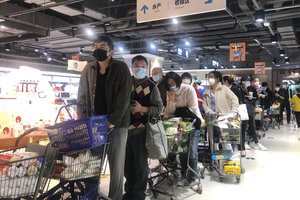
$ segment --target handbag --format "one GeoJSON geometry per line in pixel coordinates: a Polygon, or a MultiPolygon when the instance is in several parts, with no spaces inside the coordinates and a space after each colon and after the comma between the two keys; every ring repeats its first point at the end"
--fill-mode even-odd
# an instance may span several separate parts
{"type": "Polygon", "coordinates": [[[238,112],[242,121],[250,120],[249,119],[249,117],[247,108],[246,104],[240,104],[238,110],[238,112]]]}
{"type": "Polygon", "coordinates": [[[163,126],[163,124],[160,118],[159,119],[153,118],[146,123],[146,147],[148,154],[148,158],[155,159],[164,159],[167,157],[168,153],[167,142],[167,138],[165,130],[163,126]]]}

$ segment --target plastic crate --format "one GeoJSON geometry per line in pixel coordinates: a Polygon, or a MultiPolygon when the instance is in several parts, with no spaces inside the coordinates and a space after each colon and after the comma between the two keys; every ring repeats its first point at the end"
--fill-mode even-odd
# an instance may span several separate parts
{"type": "Polygon", "coordinates": [[[73,120],[57,124],[53,126],[47,127],[48,129],[57,130],[57,133],[48,133],[49,138],[53,145],[63,152],[83,149],[95,146],[98,146],[107,142],[107,115],[101,115],[97,116],[93,116],[85,118],[78,120],[73,120]]]}

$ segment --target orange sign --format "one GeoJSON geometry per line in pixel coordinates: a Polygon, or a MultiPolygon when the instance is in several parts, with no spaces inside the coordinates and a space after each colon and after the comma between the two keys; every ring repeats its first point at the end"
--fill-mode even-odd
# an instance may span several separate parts
{"type": "Polygon", "coordinates": [[[79,61],[79,55],[77,53],[73,53],[72,56],[72,60],[74,60],[79,61]]]}
{"type": "Polygon", "coordinates": [[[230,62],[232,62],[245,61],[246,59],[246,43],[244,42],[241,42],[237,43],[230,43],[230,62]]]}
{"type": "Polygon", "coordinates": [[[255,74],[256,74],[260,75],[265,74],[265,68],[266,70],[265,62],[255,62],[254,66],[255,70],[255,74]]]}

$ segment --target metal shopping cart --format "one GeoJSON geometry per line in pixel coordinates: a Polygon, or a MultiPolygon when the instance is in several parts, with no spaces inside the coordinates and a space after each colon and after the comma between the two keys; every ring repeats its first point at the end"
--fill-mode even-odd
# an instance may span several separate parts
{"type": "Polygon", "coordinates": [[[31,133],[35,131],[41,131],[46,130],[39,128],[33,128],[26,131],[21,135],[17,139],[14,148],[9,150],[1,151],[0,154],[0,199],[24,199],[29,200],[43,199],[41,196],[43,193],[55,160],[57,154],[57,150],[49,145],[45,146],[30,143],[26,145],[26,147],[21,148],[17,148],[19,143],[20,139],[31,133]]]}
{"type": "MultiPolygon", "coordinates": [[[[60,180],[58,184],[43,194],[43,198],[52,200],[64,198],[75,200],[78,200],[110,199],[100,191],[101,175],[105,170],[105,156],[108,149],[109,142],[108,141],[107,116],[103,115],[101,116],[93,116],[77,120],[66,121],[47,128],[53,131],[47,133],[53,146],[59,149],[58,156],[53,168],[51,175],[51,178],[60,180]]],[[[57,116],[59,116],[62,109],[66,109],[68,114],[68,109],[71,105],[61,106],[57,116]]]]}
{"type": "Polygon", "coordinates": [[[280,125],[281,121],[280,116],[280,104],[281,103],[277,102],[273,104],[270,109],[269,114],[270,119],[271,117],[271,122],[270,126],[274,129],[277,127],[279,129],[280,129],[280,125]]]}
{"type": "Polygon", "coordinates": [[[180,118],[173,118],[165,121],[163,123],[166,130],[168,145],[168,151],[169,153],[167,158],[163,160],[160,160],[160,165],[161,163],[163,169],[157,174],[151,173],[148,180],[149,186],[149,190],[153,193],[154,198],[158,198],[158,195],[161,194],[169,196],[171,200],[177,199],[174,193],[174,187],[172,186],[177,186],[177,182],[179,179],[182,168],[181,164],[179,160],[179,154],[187,153],[187,171],[181,176],[186,177],[188,173],[194,173],[198,177],[199,181],[197,188],[197,192],[202,195],[202,185],[201,185],[199,172],[194,171],[189,164],[191,143],[194,133],[193,122],[180,118]],[[162,186],[165,182],[172,187],[172,193],[166,192],[162,186]]]}
{"type": "Polygon", "coordinates": [[[225,148],[225,146],[240,145],[242,144],[241,137],[241,122],[238,115],[234,113],[230,113],[226,114],[219,114],[217,120],[217,116],[213,116],[211,121],[207,125],[208,135],[209,141],[209,145],[211,149],[211,161],[208,167],[206,166],[211,172],[215,171],[219,174],[219,179],[222,183],[225,176],[231,176],[236,178],[237,183],[240,183],[241,174],[245,172],[244,168],[242,166],[242,157],[241,152],[236,152],[231,149],[225,148]],[[218,148],[221,143],[222,145],[222,149],[218,148]]]}

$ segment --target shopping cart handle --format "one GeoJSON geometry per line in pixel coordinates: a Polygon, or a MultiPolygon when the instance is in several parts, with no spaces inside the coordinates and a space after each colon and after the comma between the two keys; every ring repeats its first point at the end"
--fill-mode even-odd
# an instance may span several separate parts
{"type": "Polygon", "coordinates": [[[37,127],[33,128],[27,130],[21,135],[16,138],[16,140],[14,148],[16,149],[19,144],[19,141],[24,137],[35,131],[38,131],[40,129],[37,127]]]}

